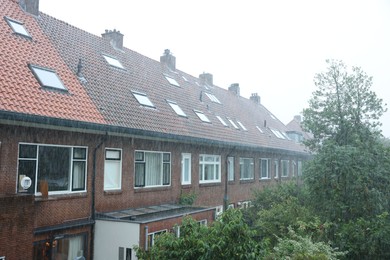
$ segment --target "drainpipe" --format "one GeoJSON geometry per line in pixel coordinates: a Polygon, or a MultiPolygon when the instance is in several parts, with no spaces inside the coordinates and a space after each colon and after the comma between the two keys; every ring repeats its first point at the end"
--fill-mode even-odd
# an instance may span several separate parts
{"type": "Polygon", "coordinates": [[[148,249],[148,226],[146,226],[144,227],[145,235],[145,245],[144,243],[145,251],[149,250],[148,249]]]}
{"type": "Polygon", "coordinates": [[[94,148],[93,153],[93,162],[92,181],[92,191],[91,216],[93,223],[91,227],[91,251],[90,249],[91,254],[90,258],[93,259],[94,255],[94,245],[95,217],[95,194],[96,186],[95,182],[96,176],[96,157],[97,151],[107,139],[108,135],[106,132],[105,136],[102,137],[100,143],[94,148]]]}

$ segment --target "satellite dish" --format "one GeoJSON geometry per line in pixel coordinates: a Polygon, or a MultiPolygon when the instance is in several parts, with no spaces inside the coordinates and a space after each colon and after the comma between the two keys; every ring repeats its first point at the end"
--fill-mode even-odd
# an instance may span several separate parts
{"type": "Polygon", "coordinates": [[[27,176],[26,176],[22,178],[20,182],[21,187],[25,190],[26,190],[31,187],[32,181],[30,180],[32,179],[27,176]]]}

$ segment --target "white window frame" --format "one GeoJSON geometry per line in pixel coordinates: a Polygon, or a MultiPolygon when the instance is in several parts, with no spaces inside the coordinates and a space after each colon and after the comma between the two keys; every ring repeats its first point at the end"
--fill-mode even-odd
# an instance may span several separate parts
{"type": "Polygon", "coordinates": [[[275,159],[277,160],[274,160],[273,165],[274,173],[274,177],[275,179],[279,178],[279,160],[275,159]]]}
{"type": "Polygon", "coordinates": [[[212,102],[216,103],[221,104],[221,103],[218,98],[214,95],[210,93],[205,92],[206,96],[208,96],[208,97],[212,102]]]}
{"type": "Polygon", "coordinates": [[[199,181],[201,184],[204,183],[214,183],[221,182],[221,156],[219,155],[199,154],[199,181]],[[206,180],[205,177],[205,171],[208,166],[212,167],[212,172],[210,174],[213,178],[206,180]],[[211,159],[213,160],[208,160],[211,159]]]}
{"type": "Polygon", "coordinates": [[[148,244],[149,248],[153,246],[155,242],[155,238],[157,234],[158,235],[163,234],[168,232],[167,228],[162,230],[157,231],[149,233],[148,234],[148,244]]]}
{"type": "MultiPolygon", "coordinates": [[[[18,148],[18,175],[20,180],[24,176],[20,172],[22,162],[32,161],[33,163],[35,160],[35,167],[34,171],[31,175],[32,183],[34,183],[33,192],[36,196],[41,196],[43,193],[38,191],[39,180],[38,179],[40,160],[44,160],[39,157],[39,150],[42,147],[50,147],[65,148],[70,149],[69,162],[69,170],[67,178],[68,178],[68,190],[58,190],[48,191],[48,195],[61,194],[78,193],[87,191],[87,175],[88,171],[87,167],[88,151],[88,147],[82,146],[56,145],[51,144],[25,143],[20,142],[18,148]],[[84,170],[84,178],[83,182],[84,186],[83,188],[73,188],[73,178],[75,173],[74,170],[74,166],[76,162],[84,163],[83,172],[84,170]],[[36,153],[35,158],[31,157],[20,157],[21,153],[21,145],[31,146],[33,149],[35,145],[36,153]],[[76,149],[80,149],[84,150],[85,158],[75,158],[76,154],[76,149]]],[[[18,192],[23,192],[20,188],[18,192]]],[[[48,186],[49,190],[51,188],[48,186]]]]}
{"type": "Polygon", "coordinates": [[[239,121],[237,121],[237,122],[244,131],[247,131],[247,128],[239,121]]]}
{"type": "Polygon", "coordinates": [[[175,112],[178,115],[183,117],[187,117],[187,115],[185,113],[177,103],[173,101],[167,100],[166,100],[167,102],[170,106],[175,112]]]}
{"type": "Polygon", "coordinates": [[[221,117],[217,115],[216,118],[217,116],[217,118],[221,123],[223,125],[226,127],[229,126],[227,124],[221,117]]]}
{"type": "Polygon", "coordinates": [[[282,172],[281,173],[281,177],[285,178],[290,176],[289,175],[290,161],[288,160],[281,160],[281,168],[282,172]]]}
{"type": "Polygon", "coordinates": [[[104,54],[101,55],[105,58],[105,59],[107,63],[111,66],[121,69],[125,69],[124,67],[118,59],[108,55],[104,54]]]}
{"type": "Polygon", "coordinates": [[[171,160],[172,160],[170,152],[155,151],[137,150],[134,153],[134,185],[136,189],[140,188],[144,188],[163,187],[170,186],[172,181],[171,177],[172,167],[171,160]],[[159,154],[161,155],[160,184],[154,185],[147,184],[147,167],[148,161],[147,163],[146,155],[144,155],[148,153],[155,154],[159,154]],[[144,168],[143,185],[137,185],[137,164],[144,164],[144,168]],[[169,172],[168,172],[166,177],[169,179],[169,183],[164,183],[164,164],[169,165],[169,172]],[[169,161],[164,161],[164,155],[169,155],[169,161]],[[142,159],[138,159],[137,157],[137,153],[143,154],[142,159]]]}
{"type": "Polygon", "coordinates": [[[114,148],[106,148],[105,151],[105,155],[104,176],[104,189],[105,191],[114,190],[119,190],[121,189],[122,169],[122,149],[114,148]],[[107,176],[110,175],[114,175],[112,174],[116,175],[116,178],[118,181],[117,185],[113,187],[108,187],[107,183],[106,185],[106,180],[110,179],[112,179],[107,176]],[[109,173],[108,166],[109,164],[113,164],[117,165],[117,169],[120,171],[114,173],[110,172],[109,173]],[[118,152],[119,154],[119,158],[107,158],[109,152],[118,152]]]}
{"type": "Polygon", "coordinates": [[[30,64],[28,66],[41,86],[47,88],[63,91],[68,91],[68,90],[63,83],[60,78],[54,70],[34,65],[30,64]]]}
{"type": "Polygon", "coordinates": [[[223,205],[218,205],[220,206],[215,207],[215,219],[216,219],[223,214],[223,205]]]}
{"type": "Polygon", "coordinates": [[[181,172],[181,184],[184,185],[190,185],[191,183],[191,175],[192,177],[191,170],[192,166],[191,161],[191,154],[189,153],[182,153],[182,158],[181,165],[182,169],[181,172]],[[187,160],[187,165],[186,163],[187,160]],[[189,176],[186,176],[187,175],[189,176]]]}
{"type": "Polygon", "coordinates": [[[228,177],[228,181],[234,181],[235,174],[234,170],[235,168],[234,161],[235,163],[235,158],[233,157],[227,157],[227,167],[228,177]]]}
{"type": "Polygon", "coordinates": [[[207,116],[202,112],[197,110],[194,110],[194,113],[198,116],[200,120],[207,123],[211,123],[211,122],[207,116]]]}
{"type": "Polygon", "coordinates": [[[270,159],[268,158],[261,158],[260,161],[260,179],[270,179],[270,159]],[[266,172],[266,176],[263,176],[263,169],[264,171],[263,167],[264,163],[266,166],[265,170],[266,172]]]}
{"type": "Polygon", "coordinates": [[[168,82],[172,85],[179,87],[180,87],[180,85],[174,78],[167,75],[164,75],[164,76],[168,82]]]}
{"type": "Polygon", "coordinates": [[[254,158],[248,157],[241,157],[240,160],[240,180],[254,180],[254,175],[255,169],[254,165],[255,166],[254,158]],[[251,161],[249,162],[251,166],[249,169],[252,171],[248,173],[251,176],[243,177],[245,168],[244,167],[246,159],[251,161]]]}
{"type": "Polygon", "coordinates": [[[139,104],[143,106],[150,107],[154,108],[155,107],[153,103],[151,101],[146,94],[140,92],[134,91],[132,91],[133,96],[134,96],[139,103],[139,104]]]}
{"type": "Polygon", "coordinates": [[[8,17],[4,17],[8,24],[10,26],[14,33],[31,39],[32,38],[31,36],[25,27],[23,22],[18,21],[14,19],[8,17]]]}

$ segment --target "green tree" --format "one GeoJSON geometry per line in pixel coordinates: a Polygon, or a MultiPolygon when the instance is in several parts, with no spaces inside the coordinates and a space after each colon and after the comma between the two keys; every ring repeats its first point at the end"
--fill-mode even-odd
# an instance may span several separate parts
{"type": "Polygon", "coordinates": [[[367,76],[360,68],[353,67],[350,72],[341,61],[328,61],[328,72],[316,74],[315,81],[317,88],[309,102],[309,107],[303,111],[304,119],[304,128],[313,134],[313,139],[305,142],[314,153],[314,158],[306,166],[304,170],[304,182],[309,194],[308,206],[321,216],[322,220],[333,224],[327,237],[337,246],[344,250],[349,251],[348,257],[352,258],[358,256],[357,251],[365,259],[376,259],[387,256],[384,247],[374,244],[378,236],[387,242],[390,235],[376,232],[363,232],[365,228],[381,226],[383,230],[387,230],[390,226],[389,218],[378,218],[390,211],[390,150],[385,146],[378,127],[380,126],[379,118],[386,110],[381,101],[370,88],[372,84],[372,78],[367,76]],[[365,236],[360,236],[362,231],[365,236]]]}
{"type": "Polygon", "coordinates": [[[378,135],[381,131],[377,128],[382,124],[378,121],[386,110],[383,105],[383,101],[377,97],[375,93],[370,89],[372,85],[372,77],[370,77],[358,67],[353,67],[349,72],[346,65],[341,61],[327,60],[328,68],[326,72],[317,74],[314,79],[314,83],[317,88],[314,92],[312,97],[309,101],[309,108],[303,110],[304,119],[303,124],[304,128],[312,134],[313,138],[305,143],[314,151],[318,151],[316,150],[328,140],[334,141],[337,145],[345,145],[352,144],[356,142],[365,142],[369,139],[378,135]]]}

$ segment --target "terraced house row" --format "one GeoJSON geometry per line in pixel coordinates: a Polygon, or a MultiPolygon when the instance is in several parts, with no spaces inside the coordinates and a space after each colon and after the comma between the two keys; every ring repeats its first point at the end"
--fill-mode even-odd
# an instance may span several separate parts
{"type": "Polygon", "coordinates": [[[240,85],[234,82],[226,89],[213,85],[213,74],[203,73],[197,77],[176,69],[176,59],[169,50],[163,51],[159,61],[153,60],[123,46],[123,35],[117,30],[106,30],[98,37],[39,11],[39,0],[0,0],[0,209],[0,259],[135,259],[133,246],[152,247],[156,234],[172,231],[175,224],[179,224],[183,216],[190,215],[202,224],[211,223],[219,213],[229,207],[249,207],[253,190],[294,177],[299,178],[303,163],[310,155],[299,142],[305,137],[299,127],[299,116],[286,126],[261,104],[259,95],[254,94],[248,98],[240,96],[240,85]]]}

